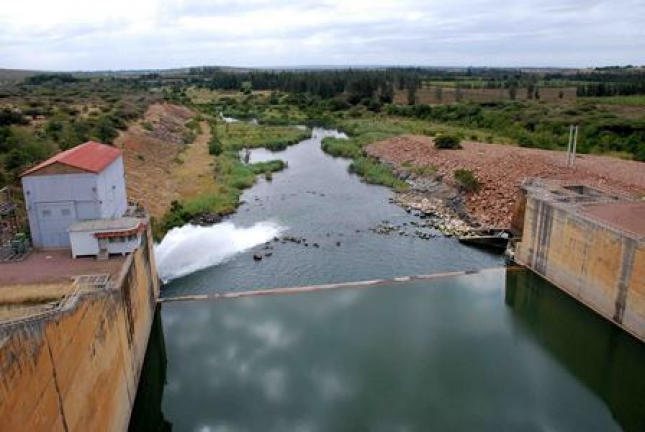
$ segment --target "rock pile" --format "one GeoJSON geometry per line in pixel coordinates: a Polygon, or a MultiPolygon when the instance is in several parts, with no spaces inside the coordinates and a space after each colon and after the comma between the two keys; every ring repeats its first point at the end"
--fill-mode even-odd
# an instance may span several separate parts
{"type": "MultiPolygon", "coordinates": [[[[613,189],[640,196],[645,195],[645,167],[642,163],[601,156],[584,155],[578,156],[575,169],[565,167],[565,152],[524,148],[506,145],[471,142],[462,142],[463,150],[435,150],[431,137],[404,135],[367,146],[367,153],[393,165],[401,177],[406,177],[400,171],[411,162],[417,167],[434,167],[435,177],[443,178],[446,184],[455,186],[454,171],[458,169],[467,169],[473,172],[483,187],[478,192],[465,195],[465,209],[482,225],[498,227],[509,227],[517,190],[522,181],[528,177],[548,178],[568,182],[583,182],[590,185],[613,189]]],[[[413,189],[424,190],[424,185],[418,181],[411,181],[407,178],[413,189]]],[[[431,183],[426,190],[433,195],[431,183]]]]}

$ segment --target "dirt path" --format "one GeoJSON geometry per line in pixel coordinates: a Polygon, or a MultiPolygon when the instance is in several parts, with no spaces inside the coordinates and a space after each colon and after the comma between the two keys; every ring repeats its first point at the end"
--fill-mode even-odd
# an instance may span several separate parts
{"type": "Polygon", "coordinates": [[[178,194],[182,199],[198,196],[208,191],[214,190],[217,186],[214,180],[213,171],[213,156],[208,153],[208,143],[211,137],[211,131],[207,121],[200,122],[202,132],[196,139],[178,158],[179,162],[173,172],[173,177],[176,181],[176,185],[178,194]]]}

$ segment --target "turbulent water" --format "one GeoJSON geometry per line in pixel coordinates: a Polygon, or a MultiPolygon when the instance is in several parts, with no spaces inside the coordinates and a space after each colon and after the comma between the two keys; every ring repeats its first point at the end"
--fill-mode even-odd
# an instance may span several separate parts
{"type": "Polygon", "coordinates": [[[188,225],[171,230],[155,248],[155,252],[160,278],[166,283],[173,279],[181,277],[202,269],[222,263],[239,253],[243,252],[268,241],[281,233],[285,229],[272,222],[260,222],[248,228],[238,227],[229,221],[216,225],[207,227],[188,225]]]}

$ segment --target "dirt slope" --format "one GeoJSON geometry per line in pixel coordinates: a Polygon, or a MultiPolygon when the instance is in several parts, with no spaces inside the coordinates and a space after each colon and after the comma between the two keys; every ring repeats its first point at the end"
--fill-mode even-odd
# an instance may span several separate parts
{"type": "Polygon", "coordinates": [[[434,165],[449,184],[454,184],[453,171],[462,168],[471,169],[483,185],[481,192],[467,196],[467,208],[481,222],[488,225],[509,226],[516,190],[522,180],[528,177],[535,177],[580,182],[626,192],[638,196],[645,196],[645,163],[627,161],[609,157],[586,155],[579,156],[574,169],[564,167],[566,154],[562,152],[523,148],[505,145],[470,142],[463,142],[463,150],[435,150],[431,137],[406,135],[371,144],[367,149],[368,153],[385,161],[391,162],[400,167],[402,162],[411,161],[417,165],[434,165]]]}
{"type": "Polygon", "coordinates": [[[128,195],[130,199],[141,203],[153,217],[160,218],[170,206],[171,201],[187,197],[205,187],[209,187],[209,174],[212,170],[209,164],[213,160],[208,154],[207,144],[210,137],[210,131],[206,123],[202,123],[202,132],[192,144],[185,144],[183,138],[187,129],[184,123],[194,116],[193,112],[185,107],[168,104],[154,104],[147,110],[142,121],[132,126],[116,140],[116,145],[123,149],[128,195]]]}

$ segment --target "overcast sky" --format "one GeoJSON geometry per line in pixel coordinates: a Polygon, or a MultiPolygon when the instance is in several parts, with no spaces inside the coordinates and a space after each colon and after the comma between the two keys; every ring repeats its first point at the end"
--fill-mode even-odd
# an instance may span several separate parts
{"type": "Polygon", "coordinates": [[[208,65],[253,66],[342,65],[569,66],[580,67],[621,64],[645,64],[645,0],[327,0],[315,1],[241,0],[2,0],[0,11],[0,68],[68,70],[139,69],[208,65]]]}

